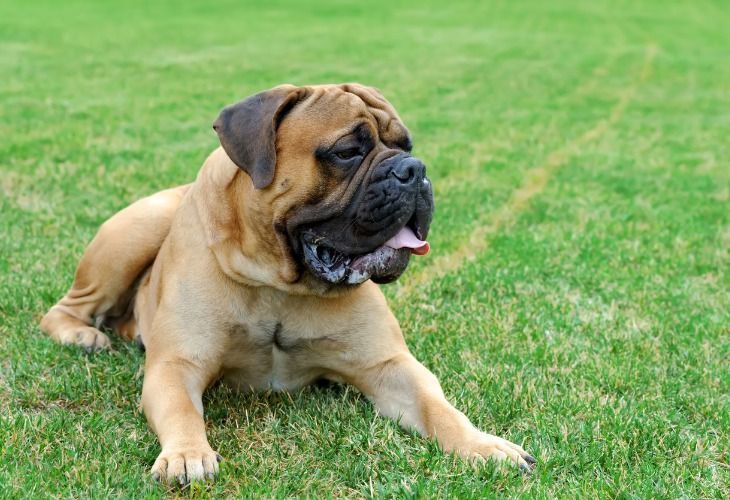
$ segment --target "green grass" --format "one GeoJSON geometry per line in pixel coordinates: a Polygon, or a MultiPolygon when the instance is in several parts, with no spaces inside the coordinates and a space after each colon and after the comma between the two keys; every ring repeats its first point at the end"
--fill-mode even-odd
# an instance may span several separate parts
{"type": "Polygon", "coordinates": [[[226,458],[218,482],[185,490],[195,496],[468,496],[719,498],[730,496],[730,39],[730,5],[721,1],[469,2],[260,2],[110,2],[30,0],[0,4],[0,497],[156,496],[174,492],[147,479],[159,446],[138,408],[144,355],[117,338],[112,352],[91,356],[57,345],[38,331],[38,318],[69,288],[76,262],[101,222],[133,200],[168,186],[190,181],[218,140],[210,126],[221,106],[284,81],[297,84],[358,81],[381,88],[402,115],[434,182],[437,208],[430,238],[432,253],[415,261],[402,283],[385,287],[413,353],[438,375],[449,398],[481,428],[521,444],[541,461],[532,475],[458,461],[374,414],[372,406],[352,387],[311,387],[291,394],[236,395],[220,385],[206,395],[208,438],[226,458]]]}

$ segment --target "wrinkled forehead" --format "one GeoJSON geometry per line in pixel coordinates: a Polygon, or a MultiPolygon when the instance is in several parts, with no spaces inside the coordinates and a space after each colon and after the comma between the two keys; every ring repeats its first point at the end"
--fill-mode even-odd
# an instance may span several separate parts
{"type": "Polygon", "coordinates": [[[281,125],[280,133],[289,128],[297,131],[300,141],[308,136],[319,144],[329,142],[333,143],[338,139],[352,132],[359,126],[366,124],[373,135],[388,147],[410,150],[412,146],[410,134],[391,104],[374,89],[355,84],[327,85],[306,88],[306,94],[294,107],[286,117],[281,125]]]}

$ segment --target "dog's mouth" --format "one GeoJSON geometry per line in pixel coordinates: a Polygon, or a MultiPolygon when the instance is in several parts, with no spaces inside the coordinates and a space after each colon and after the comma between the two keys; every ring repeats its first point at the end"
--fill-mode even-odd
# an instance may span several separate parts
{"type": "Polygon", "coordinates": [[[355,285],[371,279],[377,283],[389,283],[398,279],[408,266],[411,254],[424,255],[429,251],[430,247],[428,243],[420,238],[426,237],[421,232],[414,216],[406,225],[399,229],[395,235],[369,252],[351,255],[338,250],[335,243],[329,238],[317,235],[315,230],[304,230],[301,239],[305,263],[314,274],[330,283],[355,285]]]}

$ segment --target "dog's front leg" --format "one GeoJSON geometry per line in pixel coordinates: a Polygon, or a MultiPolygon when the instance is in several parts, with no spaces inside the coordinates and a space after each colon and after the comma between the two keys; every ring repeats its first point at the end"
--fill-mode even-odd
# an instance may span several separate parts
{"type": "Polygon", "coordinates": [[[353,382],[371,399],[381,414],[397,419],[402,427],[418,430],[421,435],[435,440],[445,452],[453,452],[465,458],[482,460],[489,458],[514,461],[522,468],[528,469],[537,461],[519,446],[499,437],[482,432],[475,428],[466,416],[455,408],[447,401],[436,377],[409,353],[403,352],[362,371],[353,382]]]}
{"type": "Polygon", "coordinates": [[[203,416],[202,394],[210,381],[208,372],[192,363],[181,359],[161,360],[150,360],[149,356],[146,364],[142,395],[142,405],[151,427],[157,434],[163,449],[152,467],[152,473],[155,478],[171,483],[175,480],[182,485],[190,481],[197,480],[213,479],[219,470],[218,463],[221,459],[220,455],[213,450],[207,441],[203,416]]]}

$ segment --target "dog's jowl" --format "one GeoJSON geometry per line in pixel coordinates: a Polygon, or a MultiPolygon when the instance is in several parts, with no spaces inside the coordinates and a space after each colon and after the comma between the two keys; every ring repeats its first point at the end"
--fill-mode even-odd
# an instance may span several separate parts
{"type": "Polygon", "coordinates": [[[211,153],[193,183],[154,194],[127,207],[104,223],[80,260],[71,290],[44,316],[40,327],[60,342],[80,345],[89,351],[109,346],[109,338],[93,325],[103,324],[144,345],[147,353],[141,405],[163,448],[151,469],[155,478],[184,481],[212,478],[218,471],[219,454],[211,447],[204,431],[202,395],[207,386],[222,377],[238,389],[294,389],[322,378],[353,384],[373,402],[380,413],[437,441],[442,449],[469,458],[504,458],[528,469],[535,461],[520,446],[480,431],[447,401],[436,378],[409,353],[398,324],[377,284],[395,281],[405,270],[411,257],[428,252],[427,236],[433,212],[433,194],[423,161],[411,155],[412,139],[392,106],[377,90],[355,84],[308,87],[279,86],[224,108],[214,125],[222,146],[211,153]]]}

